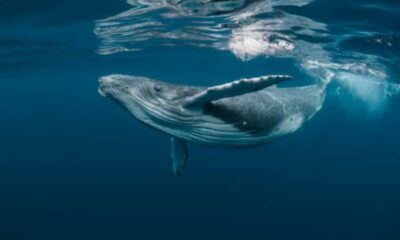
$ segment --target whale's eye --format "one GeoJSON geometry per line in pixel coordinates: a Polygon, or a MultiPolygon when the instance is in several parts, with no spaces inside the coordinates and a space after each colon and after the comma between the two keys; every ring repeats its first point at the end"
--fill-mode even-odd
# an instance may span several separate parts
{"type": "Polygon", "coordinates": [[[161,85],[157,84],[155,84],[154,87],[154,89],[156,92],[160,92],[162,89],[161,85]]]}

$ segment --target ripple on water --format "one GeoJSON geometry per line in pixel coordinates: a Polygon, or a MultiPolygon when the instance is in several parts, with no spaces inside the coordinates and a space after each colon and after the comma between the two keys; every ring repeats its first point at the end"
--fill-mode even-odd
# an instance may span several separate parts
{"type": "MultiPolygon", "coordinates": [[[[163,46],[168,47],[180,47],[185,46],[210,48],[220,51],[229,51],[240,60],[249,61],[259,56],[268,57],[283,57],[293,59],[298,69],[313,78],[315,82],[325,84],[335,79],[341,88],[350,91],[364,103],[368,109],[376,110],[381,104],[376,104],[376,96],[380,96],[383,102],[398,92],[399,87],[387,74],[389,66],[394,66],[399,60],[399,36],[394,33],[367,32],[362,28],[356,29],[357,23],[351,24],[347,27],[330,25],[313,19],[300,11],[290,11],[288,7],[293,7],[306,9],[313,0],[275,0],[271,1],[249,0],[207,1],[201,0],[128,0],[131,8],[121,13],[97,21],[94,32],[101,41],[97,54],[106,55],[127,52],[134,55],[136,51],[163,46]],[[361,84],[364,82],[373,84],[361,84]]],[[[360,4],[360,8],[374,8],[374,6],[360,4]]],[[[382,5],[375,10],[382,11],[382,5]]]]}

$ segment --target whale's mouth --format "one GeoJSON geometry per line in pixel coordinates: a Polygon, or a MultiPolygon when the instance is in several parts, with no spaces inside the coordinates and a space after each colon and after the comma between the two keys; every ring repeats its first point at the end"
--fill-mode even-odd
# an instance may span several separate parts
{"type": "Polygon", "coordinates": [[[104,91],[100,86],[98,89],[98,93],[103,97],[107,97],[106,93],[104,91]]]}
{"type": "Polygon", "coordinates": [[[108,76],[104,76],[99,78],[99,83],[98,92],[102,97],[106,97],[108,96],[108,92],[112,86],[113,85],[111,85],[113,81],[112,77],[108,76]]]}

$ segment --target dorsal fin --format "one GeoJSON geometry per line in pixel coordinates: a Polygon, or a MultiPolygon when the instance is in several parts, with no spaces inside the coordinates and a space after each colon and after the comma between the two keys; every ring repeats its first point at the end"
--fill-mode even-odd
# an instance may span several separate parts
{"type": "Polygon", "coordinates": [[[290,79],[293,77],[286,75],[270,75],[268,76],[263,76],[254,78],[242,79],[238,80],[228,83],[220,85],[210,87],[199,93],[195,95],[188,98],[184,106],[190,108],[196,108],[203,107],[206,103],[220,99],[225,98],[232,97],[252,92],[258,91],[262,89],[271,86],[290,79]]]}

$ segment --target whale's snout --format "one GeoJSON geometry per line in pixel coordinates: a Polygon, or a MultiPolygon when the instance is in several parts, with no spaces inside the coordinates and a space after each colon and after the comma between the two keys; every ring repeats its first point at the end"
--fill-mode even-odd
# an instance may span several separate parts
{"type": "Polygon", "coordinates": [[[110,76],[104,76],[99,78],[99,86],[98,91],[101,96],[106,97],[109,92],[109,89],[112,88],[112,83],[113,85],[114,79],[110,76]]]}
{"type": "Polygon", "coordinates": [[[124,78],[119,75],[110,75],[108,76],[104,76],[99,78],[99,85],[98,92],[103,96],[112,96],[114,92],[119,91],[121,91],[128,88],[132,85],[130,80],[124,78]]]}
{"type": "Polygon", "coordinates": [[[139,91],[139,88],[146,88],[150,80],[147,78],[135,76],[129,76],[117,74],[105,76],[99,78],[99,85],[98,92],[103,96],[113,97],[117,97],[117,95],[130,95],[134,94],[139,91]]]}
{"type": "Polygon", "coordinates": [[[99,80],[100,86],[104,86],[110,84],[114,81],[114,78],[111,76],[102,76],[104,77],[100,77],[99,80]]]}

